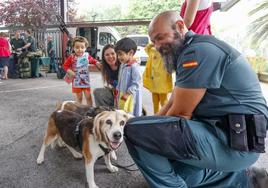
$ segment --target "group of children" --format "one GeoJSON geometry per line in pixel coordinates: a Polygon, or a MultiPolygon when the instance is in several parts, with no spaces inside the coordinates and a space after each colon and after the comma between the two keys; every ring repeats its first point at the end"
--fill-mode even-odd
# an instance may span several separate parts
{"type": "MultiPolygon", "coordinates": [[[[142,116],[142,76],[138,64],[133,57],[137,49],[136,43],[131,38],[123,38],[116,43],[115,47],[115,51],[117,55],[117,59],[121,64],[119,69],[118,82],[116,89],[115,100],[115,107],[123,110],[136,116],[142,116]]],[[[100,70],[103,66],[95,59],[86,52],[88,42],[86,38],[78,36],[73,39],[73,43],[72,45],[74,53],[69,56],[64,63],[63,67],[66,72],[65,80],[69,83],[72,83],[72,93],[74,93],[78,102],[82,104],[83,94],[88,105],[92,106],[92,99],[90,89],[89,64],[96,65],[100,70]]],[[[150,90],[153,94],[154,112],[156,113],[159,109],[159,102],[163,105],[167,100],[167,93],[171,92],[172,86],[172,80],[170,75],[164,70],[164,66],[160,54],[151,46],[146,47],[149,57],[145,72],[143,78],[145,87],[150,90]],[[156,58],[158,59],[156,64],[153,64],[156,58]],[[159,75],[164,75],[159,81],[159,75]],[[157,74],[153,72],[157,70],[157,74]]]]}

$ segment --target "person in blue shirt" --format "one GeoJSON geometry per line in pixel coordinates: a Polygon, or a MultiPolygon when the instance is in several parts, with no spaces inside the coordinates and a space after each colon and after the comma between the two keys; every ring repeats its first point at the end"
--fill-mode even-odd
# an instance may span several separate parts
{"type": "Polygon", "coordinates": [[[50,59],[50,62],[49,69],[48,73],[53,73],[57,72],[57,69],[55,61],[55,56],[56,56],[54,44],[53,39],[54,38],[50,35],[48,35],[47,40],[48,40],[47,47],[47,53],[50,59]]]}
{"type": "Polygon", "coordinates": [[[268,113],[267,105],[262,93],[258,79],[256,75],[245,58],[236,50],[224,42],[219,40],[212,36],[199,35],[187,30],[183,21],[176,11],[166,11],[154,17],[149,26],[149,35],[156,48],[162,55],[166,68],[170,74],[175,70],[176,74],[175,87],[169,101],[159,112],[156,116],[136,118],[130,120],[125,128],[126,143],[130,154],[151,187],[158,188],[185,188],[189,187],[216,188],[242,188],[253,187],[260,183],[262,188],[266,186],[263,182],[268,181],[267,171],[260,171],[249,167],[257,161],[259,154],[264,152],[268,113]],[[255,176],[262,173],[263,177],[255,176]]]}
{"type": "Polygon", "coordinates": [[[18,51],[22,50],[26,50],[25,49],[29,52],[35,52],[36,50],[36,43],[35,39],[32,35],[32,31],[30,30],[26,30],[25,34],[26,34],[27,39],[26,40],[26,44],[22,47],[17,49],[18,51]]]}
{"type": "Polygon", "coordinates": [[[121,65],[120,66],[118,76],[118,83],[116,87],[116,91],[117,95],[116,98],[117,108],[125,111],[137,117],[142,115],[142,96],[141,92],[142,86],[142,78],[139,65],[133,57],[137,49],[136,43],[130,38],[126,37],[119,40],[115,45],[115,51],[117,55],[119,61],[121,65]],[[127,101],[131,101],[131,97],[133,102],[129,102],[126,106],[127,101]]]}

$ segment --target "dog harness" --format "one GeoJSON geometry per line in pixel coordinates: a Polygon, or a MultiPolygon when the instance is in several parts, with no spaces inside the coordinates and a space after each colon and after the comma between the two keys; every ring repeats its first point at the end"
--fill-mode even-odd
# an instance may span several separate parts
{"type": "MultiPolygon", "coordinates": [[[[79,149],[82,151],[83,141],[82,135],[82,131],[84,126],[80,124],[82,123],[81,122],[86,118],[83,119],[77,123],[76,127],[75,128],[74,134],[76,139],[76,141],[78,144],[79,149]]],[[[109,148],[104,147],[103,145],[99,144],[100,149],[104,152],[105,156],[106,155],[111,152],[111,149],[109,148]]]]}
{"type": "Polygon", "coordinates": [[[82,119],[82,120],[78,122],[75,128],[74,134],[80,150],[82,151],[82,147],[83,143],[82,134],[83,126],[81,126],[81,122],[85,119],[82,119]]]}
{"type": "Polygon", "coordinates": [[[105,148],[103,145],[99,144],[99,146],[104,153],[106,155],[111,152],[111,149],[109,148],[105,148]]]}

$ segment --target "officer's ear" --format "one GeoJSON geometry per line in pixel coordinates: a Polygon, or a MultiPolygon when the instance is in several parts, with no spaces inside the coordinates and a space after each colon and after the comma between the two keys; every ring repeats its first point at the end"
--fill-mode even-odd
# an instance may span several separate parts
{"type": "Polygon", "coordinates": [[[176,23],[177,27],[180,32],[183,32],[185,28],[185,25],[183,21],[182,20],[178,20],[176,23]]]}

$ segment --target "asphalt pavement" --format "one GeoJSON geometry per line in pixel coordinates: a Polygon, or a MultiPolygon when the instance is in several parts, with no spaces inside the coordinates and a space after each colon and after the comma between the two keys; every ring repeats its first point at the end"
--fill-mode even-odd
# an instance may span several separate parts
{"type": "MultiPolygon", "coordinates": [[[[84,164],[84,160],[75,160],[66,148],[54,148],[56,149],[47,148],[45,155],[45,162],[41,165],[37,165],[36,160],[41,146],[44,133],[50,113],[54,111],[57,103],[61,101],[74,99],[71,93],[71,86],[66,84],[63,80],[58,80],[55,74],[47,74],[49,76],[35,79],[18,79],[0,80],[0,177],[0,188],[81,188],[86,187],[86,180],[84,164]]],[[[99,159],[95,165],[95,182],[101,188],[147,188],[148,186],[139,171],[130,172],[120,169],[115,173],[110,173],[104,164],[104,159],[99,159]]],[[[123,144],[116,153],[118,157],[117,163],[121,165],[128,165],[133,163],[128,153],[125,145],[123,144]]],[[[152,106],[150,93],[144,89],[143,92],[143,99],[144,105],[149,113],[152,114],[152,106]]],[[[102,80],[99,73],[94,72],[91,75],[92,90],[97,87],[102,87],[102,80]]],[[[268,168],[268,155],[263,153],[255,166],[268,168]]],[[[268,84],[261,84],[264,94],[268,101],[268,84]]]]}
{"type": "MultiPolygon", "coordinates": [[[[48,77],[44,77],[35,79],[18,79],[0,80],[0,161],[0,188],[82,188],[86,187],[86,180],[84,162],[83,160],[75,160],[66,148],[58,148],[52,149],[48,147],[45,154],[45,162],[41,165],[37,165],[36,160],[41,146],[49,115],[55,110],[57,102],[67,100],[74,100],[71,91],[71,86],[66,84],[63,80],[58,80],[55,74],[48,74],[48,77]]],[[[99,159],[95,165],[95,182],[101,188],[144,188],[148,187],[144,179],[139,171],[130,172],[120,169],[115,173],[110,173],[106,167],[103,159],[99,159]]],[[[116,153],[118,158],[117,163],[121,165],[128,165],[134,163],[128,153],[125,145],[123,144],[116,153]]],[[[103,82],[99,73],[92,73],[91,78],[92,88],[101,87],[103,82]]],[[[135,165],[132,169],[136,169],[135,165]]]]}

